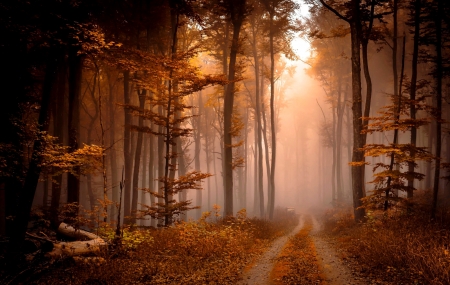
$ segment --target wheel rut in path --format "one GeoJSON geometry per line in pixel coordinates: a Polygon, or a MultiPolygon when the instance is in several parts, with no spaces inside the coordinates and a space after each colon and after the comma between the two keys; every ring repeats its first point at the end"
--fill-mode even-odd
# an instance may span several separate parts
{"type": "MultiPolygon", "coordinates": [[[[368,284],[363,280],[358,278],[353,275],[350,269],[339,257],[338,252],[333,245],[320,234],[321,226],[318,220],[312,214],[313,228],[309,235],[312,238],[316,252],[317,259],[323,279],[320,285],[353,285],[368,284]]],[[[252,266],[252,267],[243,274],[243,279],[236,284],[240,285],[270,285],[274,283],[270,278],[271,272],[275,263],[276,259],[288,241],[290,237],[298,233],[304,226],[304,221],[305,215],[301,215],[300,221],[298,226],[288,234],[275,240],[270,249],[261,256],[252,266]]]]}
{"type": "Polygon", "coordinates": [[[252,266],[250,270],[244,272],[243,277],[241,281],[236,284],[240,285],[267,285],[272,284],[270,277],[271,272],[276,258],[279,255],[289,238],[294,235],[301,230],[304,224],[304,219],[303,214],[300,219],[299,223],[296,228],[286,235],[281,237],[274,241],[270,249],[263,254],[252,266]]]}
{"type": "Polygon", "coordinates": [[[313,222],[313,229],[310,235],[313,240],[316,249],[317,259],[319,264],[321,268],[322,276],[325,278],[321,284],[338,285],[352,285],[367,284],[353,275],[349,267],[345,265],[339,257],[338,253],[334,247],[319,234],[321,226],[316,218],[312,215],[311,215],[313,222]]]}

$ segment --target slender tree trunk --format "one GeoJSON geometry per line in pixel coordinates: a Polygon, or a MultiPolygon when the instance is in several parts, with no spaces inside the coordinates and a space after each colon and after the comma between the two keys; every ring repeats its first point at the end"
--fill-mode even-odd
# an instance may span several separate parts
{"type": "Polygon", "coordinates": [[[443,0],[436,0],[438,5],[437,14],[435,20],[436,32],[435,30],[436,38],[436,150],[435,155],[436,159],[435,166],[434,178],[433,191],[433,196],[431,218],[434,219],[436,214],[438,195],[440,178],[441,148],[441,138],[442,132],[441,128],[442,122],[442,79],[443,75],[442,54],[442,26],[441,22],[442,20],[443,0]]]}
{"type": "MultiPolygon", "coordinates": [[[[183,150],[182,148],[181,141],[179,142],[181,143],[177,143],[177,152],[179,153],[178,158],[178,166],[179,164],[178,171],[178,177],[183,176],[187,173],[186,167],[186,163],[183,150]]],[[[179,201],[186,201],[187,199],[187,191],[189,190],[185,190],[181,192],[179,192],[179,201]]],[[[183,212],[181,215],[183,221],[187,221],[187,212],[183,212]]],[[[200,191],[202,190],[198,190],[196,191],[200,191]]]]}
{"type": "MultiPolygon", "coordinates": [[[[132,163],[131,140],[131,125],[132,121],[130,112],[126,108],[124,109],[125,115],[124,125],[123,146],[123,152],[125,168],[125,183],[123,194],[124,213],[124,217],[130,216],[131,212],[131,196],[132,174],[132,163]]],[[[130,97],[130,71],[123,71],[124,89],[124,103],[126,106],[131,104],[130,97]]]]}
{"type": "Polygon", "coordinates": [[[337,155],[336,154],[336,109],[333,105],[332,108],[332,173],[331,177],[332,195],[332,201],[333,205],[336,205],[337,200],[336,181],[336,167],[337,169],[336,159],[337,155]]]}
{"type": "MultiPolygon", "coordinates": [[[[200,171],[201,167],[200,163],[201,143],[201,136],[200,132],[201,126],[202,105],[203,105],[202,99],[202,95],[201,91],[197,93],[198,97],[198,113],[195,119],[197,128],[195,131],[195,150],[194,148],[195,155],[194,160],[195,166],[195,170],[200,171]]],[[[200,206],[200,209],[196,210],[196,216],[198,220],[201,216],[202,212],[202,190],[197,190],[196,193],[196,200],[197,206],[200,206]]]]}
{"type": "MultiPolygon", "coordinates": [[[[90,119],[87,130],[87,143],[92,145],[92,132],[94,128],[95,123],[98,117],[98,105],[95,96],[95,94],[99,78],[98,72],[96,70],[93,80],[92,89],[88,86],[89,91],[94,107],[94,111],[95,111],[94,115],[91,115],[85,105],[82,105],[86,114],[90,119]]],[[[92,174],[88,173],[86,177],[87,190],[89,199],[89,203],[91,211],[94,211],[96,204],[96,199],[93,191],[92,182],[92,174]]]]}
{"type": "MultiPolygon", "coordinates": [[[[137,134],[137,138],[134,163],[133,179],[132,190],[131,211],[132,219],[130,222],[134,224],[136,223],[137,208],[139,192],[138,188],[139,184],[139,172],[141,161],[141,157],[143,138],[143,132],[138,130],[137,134]]],[[[145,89],[141,91],[138,91],[139,103],[139,109],[142,110],[145,108],[145,100],[147,92],[145,89]]],[[[143,117],[139,115],[138,122],[138,126],[140,130],[143,126],[143,117]]]]}
{"type": "Polygon", "coordinates": [[[269,219],[273,220],[273,216],[275,201],[275,181],[276,159],[276,137],[275,114],[275,107],[274,109],[275,99],[275,61],[274,57],[275,53],[274,48],[274,29],[273,25],[274,15],[273,6],[270,15],[270,21],[269,23],[270,27],[269,40],[270,58],[271,60],[270,77],[271,94],[270,99],[271,121],[271,131],[272,135],[271,140],[271,145],[272,149],[271,158],[270,184],[271,185],[269,194],[268,203],[269,219]]]}
{"type": "MultiPolygon", "coordinates": [[[[210,153],[211,155],[210,144],[210,137],[208,125],[209,123],[209,113],[207,109],[205,109],[204,131],[205,148],[204,149],[205,152],[207,173],[211,173],[210,170],[210,166],[211,158],[210,153]]],[[[207,210],[210,211],[211,209],[211,180],[209,177],[207,180],[207,186],[208,188],[207,193],[208,197],[207,202],[207,210]]]]}
{"type": "MultiPolygon", "coordinates": [[[[149,149],[150,147],[149,153],[149,165],[148,169],[149,183],[149,189],[153,192],[159,192],[155,188],[155,169],[156,171],[155,162],[155,157],[157,158],[156,154],[155,153],[155,137],[153,134],[149,134],[149,149]]],[[[155,196],[151,194],[150,195],[150,205],[153,206],[155,205],[155,196]]],[[[156,227],[156,219],[150,217],[151,221],[151,226],[156,227]]],[[[153,122],[150,122],[150,128],[153,130],[154,126],[153,122]]]]}
{"type": "MultiPolygon", "coordinates": [[[[215,174],[214,179],[215,177],[215,204],[218,205],[219,203],[219,199],[218,201],[219,196],[218,191],[219,191],[219,187],[217,171],[216,162],[216,154],[214,154],[213,157],[213,170],[215,174]]],[[[216,149],[215,146],[216,137],[214,136],[213,135],[212,146],[213,151],[214,153],[216,149]]]]}
{"type": "Polygon", "coordinates": [[[336,174],[337,180],[336,178],[337,188],[337,199],[338,203],[342,203],[344,196],[343,192],[342,169],[342,148],[343,118],[345,102],[346,98],[344,93],[344,100],[345,101],[341,102],[342,92],[342,79],[339,75],[338,82],[338,92],[337,115],[336,139],[336,174]]]}
{"type": "MultiPolygon", "coordinates": [[[[148,164],[147,160],[149,151],[148,150],[148,134],[144,133],[143,140],[143,149],[142,162],[141,183],[141,188],[146,189],[148,189],[148,184],[147,180],[148,176],[148,172],[147,167],[148,169],[148,164]]],[[[141,191],[140,202],[141,205],[148,205],[148,203],[146,197],[147,196],[145,191],[141,191]]],[[[143,220],[142,219],[141,224],[141,225],[145,225],[145,221],[143,220]]],[[[142,206],[140,206],[140,209],[143,210],[142,206]]]]}
{"type": "Polygon", "coordinates": [[[110,194],[112,204],[109,211],[109,217],[110,221],[114,221],[117,217],[117,213],[116,204],[119,200],[119,196],[118,183],[119,183],[117,165],[117,156],[115,146],[116,142],[116,138],[115,131],[116,131],[115,124],[115,100],[116,102],[115,93],[115,87],[111,77],[111,71],[107,71],[108,86],[109,96],[108,100],[109,102],[108,106],[109,126],[109,158],[111,177],[111,196],[110,194]]]}
{"type": "Polygon", "coordinates": [[[232,126],[232,115],[234,103],[235,81],[234,83],[236,72],[236,59],[238,51],[239,39],[241,28],[244,17],[244,13],[246,1],[244,0],[239,3],[237,7],[232,8],[235,14],[231,15],[233,27],[233,35],[230,53],[228,79],[230,83],[227,86],[224,98],[224,140],[223,144],[224,156],[224,182],[225,187],[224,192],[224,216],[233,216],[233,175],[232,146],[232,138],[231,134],[232,126]]]}
{"type": "MultiPolygon", "coordinates": [[[[77,50],[73,48],[69,53],[69,113],[68,118],[69,150],[72,152],[78,149],[79,145],[80,127],[80,102],[81,86],[83,59],[77,54],[77,50]]],[[[68,174],[67,189],[68,189],[67,202],[70,203],[79,203],[80,195],[79,167],[75,167],[75,174],[71,173],[68,174]]]]}
{"type": "MultiPolygon", "coordinates": [[[[269,149],[269,145],[267,137],[267,127],[268,129],[266,118],[264,102],[264,94],[263,89],[264,91],[263,84],[264,80],[261,80],[261,98],[262,104],[261,108],[262,112],[263,126],[262,132],[264,141],[265,156],[266,170],[267,175],[268,191],[268,200],[269,198],[269,193],[271,192],[270,187],[271,187],[270,178],[270,172],[269,149]]],[[[262,196],[260,199],[264,202],[263,198],[264,196],[262,192],[262,196]]],[[[262,206],[265,207],[264,203],[262,206]]]]}
{"type": "Polygon", "coordinates": [[[253,181],[254,185],[253,209],[253,213],[254,215],[258,215],[260,214],[259,203],[259,187],[258,183],[259,177],[259,172],[258,155],[259,157],[258,148],[258,139],[257,141],[258,135],[257,131],[258,127],[258,124],[256,120],[256,116],[255,114],[255,119],[254,124],[255,122],[254,133],[254,145],[253,149],[254,161],[253,160],[254,166],[254,177],[253,181]]]}
{"type": "MultiPolygon", "coordinates": [[[[416,119],[416,105],[415,101],[416,99],[417,77],[417,70],[419,49],[420,23],[421,0],[415,0],[414,5],[414,37],[413,48],[412,69],[410,89],[410,119],[414,122],[416,119]]],[[[411,134],[410,143],[412,147],[412,150],[410,154],[411,158],[411,162],[408,163],[408,172],[412,174],[414,171],[414,165],[415,149],[417,138],[417,128],[413,125],[411,128],[411,134]]],[[[414,178],[412,177],[408,179],[407,199],[413,199],[414,182],[414,178]]]]}
{"type": "MultiPolygon", "coordinates": [[[[66,104],[65,100],[66,96],[66,86],[67,68],[66,63],[61,60],[59,67],[57,79],[57,90],[52,102],[53,124],[54,129],[53,134],[57,139],[56,143],[60,144],[64,144],[64,115],[66,111],[66,104]]],[[[63,181],[62,178],[62,173],[53,177],[52,182],[51,202],[50,209],[51,223],[52,227],[56,229],[59,225],[58,213],[61,196],[61,190],[63,181]]],[[[52,172],[56,172],[60,169],[53,168],[52,172]]]]}
{"type": "MultiPolygon", "coordinates": [[[[352,92],[353,130],[353,150],[352,163],[359,163],[364,162],[364,153],[360,150],[364,145],[364,138],[361,133],[363,129],[363,123],[361,119],[362,115],[361,77],[360,46],[361,31],[360,12],[360,0],[351,0],[352,14],[352,21],[350,22],[351,38],[352,66],[352,92]]],[[[364,219],[365,211],[362,207],[361,209],[362,203],[361,199],[365,196],[364,189],[364,165],[359,166],[352,166],[352,180],[353,202],[355,220],[360,221],[364,219]]]]}
{"type": "Polygon", "coordinates": [[[255,131],[255,152],[258,156],[255,156],[255,167],[257,164],[257,170],[255,169],[256,172],[257,182],[255,182],[257,197],[255,197],[255,202],[259,202],[259,206],[254,206],[259,208],[259,213],[260,217],[264,217],[264,193],[263,180],[264,176],[263,171],[263,163],[262,133],[261,110],[261,90],[260,85],[262,86],[262,82],[260,83],[260,70],[258,53],[257,48],[257,31],[255,25],[255,18],[252,14],[251,20],[252,26],[252,36],[253,40],[252,47],[254,63],[255,83],[255,118],[256,122],[255,131]]]}
{"type": "MultiPolygon", "coordinates": [[[[394,119],[394,124],[398,125],[399,124],[402,100],[401,92],[402,80],[400,80],[400,90],[393,93],[398,93],[397,97],[393,97],[398,100],[395,106],[396,109],[394,113],[395,118],[394,119]]],[[[384,210],[386,211],[389,206],[389,200],[390,192],[398,195],[396,192],[391,190],[392,175],[388,177],[386,190],[385,193],[385,197],[384,210]]],[[[395,128],[394,133],[393,146],[395,149],[398,145],[398,139],[399,133],[398,135],[399,130],[395,128]]],[[[404,63],[405,49],[405,38],[403,38],[402,69],[401,74],[401,78],[403,78],[404,63]]],[[[389,171],[392,172],[395,160],[395,153],[392,151],[390,160],[391,159],[389,167],[389,171]]],[[[396,7],[395,3],[393,7],[396,7]]],[[[395,10],[394,14],[395,16],[396,12],[395,10]]],[[[397,86],[398,88],[398,83],[397,86]]]]}
{"type": "Polygon", "coordinates": [[[240,188],[240,193],[241,209],[246,209],[247,205],[246,196],[247,198],[247,184],[248,164],[248,131],[249,111],[247,107],[246,109],[246,115],[244,133],[245,131],[244,138],[244,156],[245,160],[244,164],[243,179],[242,184],[240,188]]]}

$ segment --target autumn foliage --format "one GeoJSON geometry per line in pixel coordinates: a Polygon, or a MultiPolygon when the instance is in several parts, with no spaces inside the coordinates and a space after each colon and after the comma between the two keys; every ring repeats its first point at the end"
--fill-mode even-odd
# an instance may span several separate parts
{"type": "MultiPolygon", "coordinates": [[[[448,269],[450,258],[448,247],[450,239],[450,228],[448,222],[448,212],[442,211],[441,221],[430,222],[428,214],[430,206],[417,209],[415,214],[408,214],[404,212],[391,210],[385,213],[368,211],[368,222],[360,225],[354,223],[351,211],[334,210],[327,213],[324,220],[326,232],[336,239],[342,251],[342,257],[351,263],[357,274],[377,284],[450,284],[450,275],[448,269]]],[[[422,192],[417,198],[418,202],[428,199],[422,192]]]]}
{"type": "MultiPolygon", "coordinates": [[[[245,209],[241,210],[235,218],[222,219],[219,214],[220,208],[216,207],[213,213],[205,212],[199,221],[181,222],[171,227],[157,229],[149,228],[125,228],[121,246],[116,246],[107,251],[100,254],[101,259],[81,263],[71,258],[64,258],[51,264],[43,263],[36,267],[29,273],[20,277],[26,282],[36,284],[204,284],[234,284],[239,280],[244,267],[265,250],[275,238],[288,232],[298,223],[297,218],[283,215],[282,211],[277,211],[274,222],[253,218],[247,218],[245,209]],[[52,274],[39,274],[47,272],[52,274]]],[[[114,237],[109,232],[100,230],[100,234],[106,239],[114,237]]]]}

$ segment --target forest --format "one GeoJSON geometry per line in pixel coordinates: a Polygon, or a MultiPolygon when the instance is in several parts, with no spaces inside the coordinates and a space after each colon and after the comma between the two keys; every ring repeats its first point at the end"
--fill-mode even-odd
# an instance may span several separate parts
{"type": "Polygon", "coordinates": [[[415,284],[450,284],[450,1],[441,0],[34,0],[17,0],[0,2],[0,209],[0,284],[415,284]]]}

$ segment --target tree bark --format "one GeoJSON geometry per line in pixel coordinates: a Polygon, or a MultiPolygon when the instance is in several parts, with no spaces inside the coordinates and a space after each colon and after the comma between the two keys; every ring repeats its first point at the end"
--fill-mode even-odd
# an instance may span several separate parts
{"type": "MultiPolygon", "coordinates": [[[[38,137],[34,142],[32,155],[29,164],[28,169],[23,186],[21,190],[21,199],[19,200],[17,214],[15,218],[15,225],[11,235],[11,245],[8,250],[12,257],[16,258],[19,256],[14,256],[14,252],[21,251],[21,247],[23,242],[28,225],[29,218],[36,189],[41,171],[41,163],[43,158],[42,154],[45,147],[44,142],[42,137],[38,137]]],[[[47,64],[42,93],[40,109],[38,121],[38,128],[39,132],[47,132],[49,127],[50,107],[52,92],[54,84],[58,58],[56,57],[49,56],[47,64]]]]}
{"type": "MultiPolygon", "coordinates": [[[[352,20],[350,23],[351,34],[352,72],[352,93],[353,129],[353,151],[352,162],[357,163],[364,162],[364,153],[360,150],[365,144],[363,135],[361,133],[363,129],[363,123],[361,119],[362,115],[361,77],[360,48],[361,23],[360,20],[360,0],[352,0],[352,20]]],[[[364,219],[365,211],[362,207],[361,209],[362,203],[361,199],[365,196],[364,189],[364,165],[360,166],[352,166],[352,180],[353,202],[355,220],[360,221],[364,219]]]]}
{"type": "Polygon", "coordinates": [[[331,177],[332,195],[332,202],[334,206],[337,201],[336,180],[337,165],[336,160],[337,157],[336,152],[336,107],[332,105],[332,158],[332,173],[331,177]]]}
{"type": "Polygon", "coordinates": [[[342,92],[342,78],[343,77],[339,76],[338,81],[338,91],[337,120],[336,143],[336,162],[337,168],[336,166],[337,186],[337,202],[342,203],[344,199],[344,195],[343,191],[344,187],[343,185],[342,168],[342,146],[343,124],[343,118],[345,107],[345,103],[347,98],[346,94],[347,94],[344,90],[344,97],[343,102],[341,102],[342,92]]]}
{"type": "MultiPolygon", "coordinates": [[[[83,62],[82,57],[77,54],[78,49],[72,48],[69,53],[69,113],[68,118],[69,150],[72,152],[78,149],[79,145],[80,125],[80,97],[81,91],[82,69],[83,62]]],[[[79,168],[75,166],[74,173],[68,173],[67,190],[68,191],[67,198],[67,203],[79,203],[80,195],[80,191],[79,168]]]]}
{"type": "MultiPolygon", "coordinates": [[[[131,141],[131,115],[128,109],[124,107],[124,124],[123,147],[123,152],[125,168],[125,181],[123,197],[123,201],[124,217],[130,216],[131,212],[130,205],[131,207],[131,196],[132,174],[132,164],[131,141]]],[[[123,71],[124,89],[124,105],[126,106],[130,105],[130,71],[127,70],[123,71]]]]}
{"type": "MultiPolygon", "coordinates": [[[[198,113],[196,117],[195,117],[197,129],[195,131],[195,147],[194,151],[195,155],[194,160],[195,166],[195,170],[200,171],[201,167],[200,163],[201,141],[201,135],[200,131],[201,127],[202,105],[203,105],[202,98],[202,93],[201,91],[197,93],[198,97],[198,113]]],[[[196,212],[196,216],[198,220],[201,216],[202,212],[202,208],[201,208],[203,200],[202,194],[202,190],[197,190],[196,193],[196,200],[197,206],[201,206],[200,207],[196,212]]]]}
{"type": "Polygon", "coordinates": [[[110,210],[110,221],[114,221],[117,216],[117,211],[115,203],[119,202],[119,190],[118,186],[119,182],[118,176],[117,161],[117,156],[115,148],[116,138],[115,132],[116,128],[115,121],[115,103],[114,86],[109,72],[108,71],[109,97],[109,118],[110,122],[109,135],[109,142],[110,148],[109,153],[111,173],[111,197],[112,203],[110,210]]]}
{"type": "MultiPolygon", "coordinates": [[[[57,83],[55,95],[53,99],[52,107],[53,123],[53,134],[57,139],[56,143],[63,145],[64,143],[64,113],[67,112],[67,107],[65,97],[66,99],[66,85],[67,67],[66,63],[62,59],[59,65],[57,79],[57,83]],[[58,108],[60,110],[57,112],[58,108]]],[[[56,229],[60,223],[58,216],[58,212],[60,203],[61,195],[61,190],[63,181],[62,173],[53,177],[52,182],[52,186],[50,208],[50,218],[52,227],[56,229]]],[[[51,170],[56,173],[59,169],[55,168],[51,170]]]]}
{"type": "Polygon", "coordinates": [[[232,115],[234,103],[235,81],[234,83],[236,72],[236,61],[239,45],[239,36],[245,15],[246,0],[243,0],[233,4],[237,6],[231,8],[231,16],[233,28],[233,34],[230,55],[228,77],[229,83],[227,86],[224,98],[224,140],[223,144],[224,156],[224,183],[225,187],[224,192],[224,216],[233,216],[233,171],[232,148],[232,138],[231,134],[232,126],[232,115]]]}
{"type": "Polygon", "coordinates": [[[91,254],[99,252],[100,250],[108,245],[103,239],[96,235],[92,233],[82,230],[74,228],[64,223],[61,223],[58,229],[58,233],[65,236],[72,238],[83,239],[83,241],[63,242],[58,243],[54,243],[54,247],[52,251],[46,253],[46,256],[53,258],[59,258],[62,256],[75,256],[87,254],[91,254]]]}
{"type": "Polygon", "coordinates": [[[436,158],[435,165],[432,207],[431,218],[434,219],[436,215],[437,204],[439,187],[440,178],[441,146],[441,138],[442,132],[441,128],[442,122],[442,79],[443,75],[442,54],[442,25],[441,21],[442,21],[443,0],[436,0],[438,5],[437,14],[435,21],[435,25],[436,29],[435,33],[436,37],[436,102],[436,149],[435,156],[436,158]]]}
{"type": "MultiPolygon", "coordinates": [[[[410,88],[410,119],[414,122],[416,119],[416,105],[415,101],[416,99],[417,77],[417,70],[419,49],[420,23],[421,0],[415,0],[414,5],[414,36],[413,47],[412,70],[410,88]]],[[[411,126],[411,133],[410,142],[412,149],[410,155],[412,161],[408,163],[408,172],[412,174],[414,171],[414,165],[415,149],[417,138],[417,129],[415,126],[411,126]]],[[[408,183],[407,198],[412,200],[414,193],[414,177],[408,178],[408,183]]]]}
{"type": "Polygon", "coordinates": [[[323,0],[319,0],[327,9],[331,11],[340,18],[349,23],[350,27],[351,41],[351,54],[352,76],[352,97],[353,127],[353,148],[352,163],[355,163],[352,167],[352,184],[353,204],[355,220],[358,221],[362,221],[365,215],[365,211],[362,207],[361,209],[362,203],[361,199],[365,196],[364,185],[364,158],[364,154],[361,150],[365,143],[363,134],[361,134],[363,129],[362,112],[361,76],[361,54],[360,50],[361,42],[361,21],[360,0],[351,0],[349,7],[350,9],[350,18],[346,18],[329,5],[323,0]]]}
{"type": "Polygon", "coordinates": [[[269,25],[270,23],[269,44],[271,65],[270,72],[270,87],[271,91],[270,100],[271,122],[271,145],[272,149],[271,158],[270,181],[270,190],[269,194],[268,203],[269,219],[273,219],[274,208],[275,202],[275,180],[276,158],[276,137],[275,114],[275,107],[274,109],[275,99],[275,63],[274,54],[275,56],[274,45],[274,29],[273,25],[274,17],[274,10],[273,6],[270,14],[269,25]]]}
{"type": "Polygon", "coordinates": [[[263,180],[264,176],[263,171],[263,158],[262,135],[261,108],[261,100],[260,77],[260,70],[258,53],[257,48],[257,32],[256,28],[255,17],[252,15],[251,19],[252,35],[253,38],[252,47],[254,63],[255,85],[255,116],[256,122],[255,133],[256,145],[255,152],[258,156],[255,156],[255,167],[257,164],[257,169],[256,176],[257,178],[255,195],[259,195],[256,199],[259,204],[259,214],[261,218],[264,217],[264,193],[263,180]]]}
{"type": "MultiPolygon", "coordinates": [[[[136,222],[137,208],[139,192],[138,190],[139,184],[139,172],[141,161],[141,157],[143,137],[143,132],[139,131],[137,133],[137,138],[135,155],[134,164],[133,178],[132,191],[131,212],[132,218],[131,223],[135,224],[136,222]]],[[[137,92],[139,99],[139,106],[140,110],[143,110],[145,106],[145,100],[147,91],[145,89],[137,92]]],[[[139,115],[138,122],[138,126],[140,130],[143,126],[143,117],[139,115]]]]}

